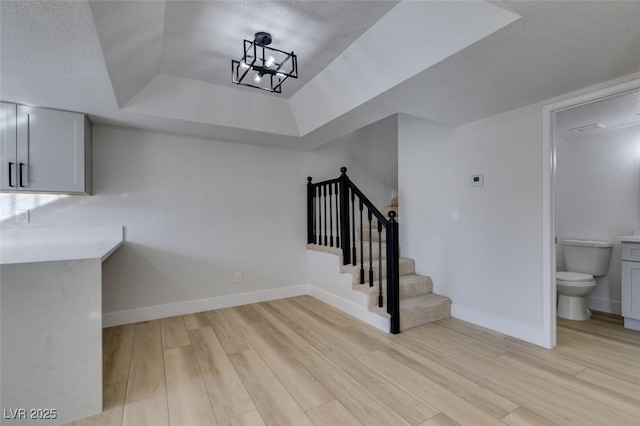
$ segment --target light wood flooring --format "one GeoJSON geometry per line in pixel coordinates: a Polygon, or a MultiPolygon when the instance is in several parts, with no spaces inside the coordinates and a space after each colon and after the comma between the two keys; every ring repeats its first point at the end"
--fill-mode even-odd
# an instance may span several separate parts
{"type": "Polygon", "coordinates": [[[586,323],[559,320],[557,347],[550,351],[456,319],[445,319],[392,336],[373,328],[309,296],[261,303],[104,329],[104,413],[76,421],[73,425],[134,425],[138,426],[237,425],[455,425],[505,424],[512,425],[640,425],[640,332],[632,332],[605,318],[595,318],[586,323]]]}

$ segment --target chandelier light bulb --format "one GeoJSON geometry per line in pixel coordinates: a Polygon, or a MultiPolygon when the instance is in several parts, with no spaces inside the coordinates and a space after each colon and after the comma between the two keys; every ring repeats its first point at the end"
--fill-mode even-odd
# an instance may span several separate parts
{"type": "Polygon", "coordinates": [[[265,62],[265,66],[268,68],[272,67],[275,63],[275,58],[273,56],[269,56],[266,60],[265,62]]]}
{"type": "Polygon", "coordinates": [[[250,66],[246,62],[242,61],[241,63],[240,61],[240,66],[244,69],[248,69],[250,66]]]}
{"type": "Polygon", "coordinates": [[[263,74],[261,73],[256,73],[253,78],[254,82],[256,83],[260,83],[261,79],[262,81],[263,74]]]}

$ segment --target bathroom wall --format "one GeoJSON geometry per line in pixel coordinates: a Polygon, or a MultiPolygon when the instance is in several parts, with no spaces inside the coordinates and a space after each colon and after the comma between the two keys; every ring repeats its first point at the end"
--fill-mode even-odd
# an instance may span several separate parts
{"type": "Polygon", "coordinates": [[[556,173],[555,224],[558,241],[556,253],[558,270],[564,270],[564,261],[561,244],[561,238],[572,238],[611,241],[615,243],[612,251],[608,275],[597,279],[598,285],[590,296],[588,303],[590,308],[605,312],[621,314],[620,293],[620,242],[615,239],[619,236],[630,235],[633,230],[640,230],[640,123],[632,126],[597,130],[556,141],[557,166],[556,173]]]}

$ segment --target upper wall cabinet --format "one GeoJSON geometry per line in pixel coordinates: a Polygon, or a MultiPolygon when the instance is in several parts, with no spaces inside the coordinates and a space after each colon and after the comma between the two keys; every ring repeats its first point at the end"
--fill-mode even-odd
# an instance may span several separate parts
{"type": "Polygon", "coordinates": [[[72,194],[91,194],[91,123],[83,114],[4,103],[0,103],[1,110],[0,117],[0,190],[15,192],[50,192],[72,194]]]}

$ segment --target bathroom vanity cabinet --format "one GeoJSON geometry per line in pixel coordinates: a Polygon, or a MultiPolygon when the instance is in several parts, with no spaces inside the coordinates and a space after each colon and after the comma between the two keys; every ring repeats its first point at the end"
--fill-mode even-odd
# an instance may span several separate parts
{"type": "Polygon", "coordinates": [[[632,242],[623,240],[621,246],[622,246],[621,255],[622,280],[621,284],[622,296],[622,314],[624,318],[625,327],[636,330],[640,330],[640,242],[632,242]]]}

